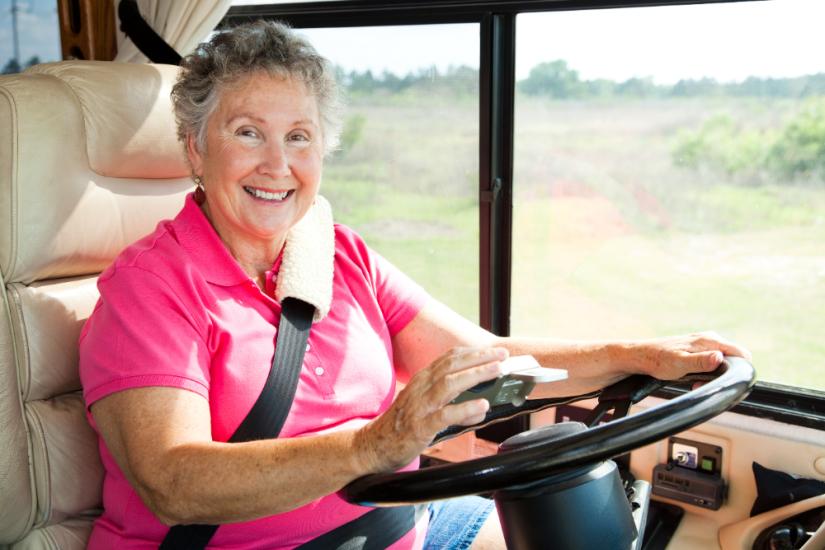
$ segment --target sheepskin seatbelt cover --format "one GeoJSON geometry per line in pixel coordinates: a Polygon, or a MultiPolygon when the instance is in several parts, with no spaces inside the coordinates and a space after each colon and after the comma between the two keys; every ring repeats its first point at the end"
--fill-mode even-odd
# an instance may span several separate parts
{"type": "Polygon", "coordinates": [[[300,299],[316,307],[313,322],[321,321],[328,313],[331,305],[335,243],[334,224],[330,205],[324,197],[317,195],[313,205],[299,222],[288,233],[278,276],[276,299],[281,302],[288,297],[300,299]]]}

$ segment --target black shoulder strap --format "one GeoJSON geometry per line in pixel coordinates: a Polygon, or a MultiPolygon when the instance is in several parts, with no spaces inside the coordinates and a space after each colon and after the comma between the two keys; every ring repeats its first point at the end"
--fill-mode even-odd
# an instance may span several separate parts
{"type": "Polygon", "coordinates": [[[228,441],[232,442],[241,442],[275,438],[279,435],[293,401],[302,365],[315,308],[310,304],[294,298],[285,298],[282,302],[282,311],[279,326],[275,354],[270,372],[261,394],[243,421],[228,441]]]}
{"type": "MultiPolygon", "coordinates": [[[[302,365],[315,308],[310,304],[294,298],[285,298],[282,302],[282,312],[277,337],[277,342],[272,364],[267,380],[259,397],[245,418],[228,441],[239,442],[276,438],[280,432],[293,401],[302,365]]],[[[188,550],[205,549],[218,527],[217,525],[173,525],[158,550],[190,549],[188,550]]]]}
{"type": "Polygon", "coordinates": [[[428,509],[428,504],[419,504],[396,507],[376,508],[357,518],[297,547],[296,550],[384,550],[399,540],[407,533],[414,528],[418,521],[428,509]]]}

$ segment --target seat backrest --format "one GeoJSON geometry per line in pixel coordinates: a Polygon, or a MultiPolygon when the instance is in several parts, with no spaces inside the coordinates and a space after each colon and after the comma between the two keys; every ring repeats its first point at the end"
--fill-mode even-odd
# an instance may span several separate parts
{"type": "Polygon", "coordinates": [[[87,421],[79,384],[77,342],[81,327],[97,302],[96,276],[125,245],[150,232],[161,219],[175,216],[192,185],[182,149],[177,141],[169,94],[178,68],[171,66],[74,61],[36,66],[22,74],[0,77],[0,319],[0,547],[84,549],[93,521],[101,506],[102,472],[95,435],[87,421]]]}

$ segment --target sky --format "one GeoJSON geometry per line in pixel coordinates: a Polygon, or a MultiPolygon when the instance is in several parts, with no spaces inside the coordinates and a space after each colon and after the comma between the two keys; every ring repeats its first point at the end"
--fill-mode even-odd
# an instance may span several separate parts
{"type": "MultiPolygon", "coordinates": [[[[59,59],[61,54],[56,0],[17,0],[18,12],[18,36],[21,62],[24,63],[33,56],[37,55],[42,61],[54,61],[59,59]]],[[[13,41],[11,7],[12,0],[0,0],[0,64],[4,65],[13,55],[13,41]]]]}
{"type": "MultiPolygon", "coordinates": [[[[517,17],[517,79],[525,78],[532,67],[541,62],[563,59],[585,79],[605,78],[619,81],[634,77],[650,77],[658,84],[671,84],[683,78],[711,77],[721,81],[740,81],[749,76],[784,77],[825,72],[825,0],[773,0],[765,2],[613,9],[527,14],[517,17]]],[[[478,66],[478,25],[430,25],[414,27],[370,28],[337,30],[313,29],[305,31],[320,52],[348,69],[382,71],[386,68],[400,75],[433,64],[442,70],[451,65],[478,66]]]]}
{"type": "MultiPolygon", "coordinates": [[[[659,84],[672,84],[680,79],[710,77],[722,81],[740,81],[748,76],[789,77],[825,71],[825,34],[822,30],[825,19],[825,0],[771,0],[754,2],[524,14],[517,18],[517,79],[525,78],[532,67],[541,62],[563,59],[586,80],[604,78],[619,81],[634,77],[649,77],[659,84]]],[[[478,67],[479,33],[477,24],[346,29],[312,29],[304,31],[319,51],[348,70],[390,71],[401,74],[436,65],[442,71],[451,65],[478,67]]],[[[59,59],[60,51],[55,0],[17,0],[21,56],[23,62],[35,54],[45,61],[59,59]]],[[[0,0],[0,63],[4,64],[12,56],[11,0],[0,0]]]]}

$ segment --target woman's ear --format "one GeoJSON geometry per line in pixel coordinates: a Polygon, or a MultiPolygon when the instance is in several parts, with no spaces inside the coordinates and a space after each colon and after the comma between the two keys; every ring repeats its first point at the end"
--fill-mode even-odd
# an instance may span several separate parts
{"type": "Polygon", "coordinates": [[[203,156],[197,144],[197,140],[192,134],[188,134],[186,138],[186,151],[190,166],[194,175],[202,175],[203,161],[203,156]]]}

